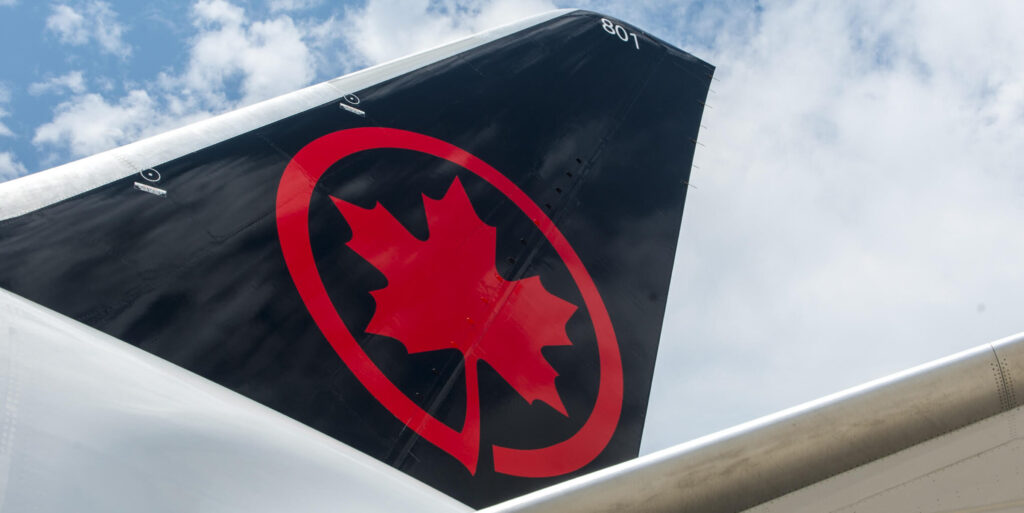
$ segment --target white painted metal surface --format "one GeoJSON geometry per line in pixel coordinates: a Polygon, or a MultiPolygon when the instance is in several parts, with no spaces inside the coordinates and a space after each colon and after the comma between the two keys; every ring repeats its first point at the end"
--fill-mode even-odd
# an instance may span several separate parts
{"type": "Polygon", "coordinates": [[[271,99],[54,168],[0,184],[0,220],[12,218],[161,164],[325,103],[338,100],[345,95],[396,77],[575,10],[564,8],[537,15],[425,51],[368,68],[271,99]]]}
{"type": "Polygon", "coordinates": [[[1024,511],[1021,445],[1024,441],[1020,407],[1024,404],[1024,334],[1004,339],[737,427],[584,476],[489,508],[487,513],[668,512],[734,513],[762,504],[758,513],[772,511],[1024,511]]]}
{"type": "Polygon", "coordinates": [[[1024,512],[1024,406],[1011,410],[813,485],[751,509],[746,513],[804,513],[915,512],[919,513],[986,512],[1024,512]]]}
{"type": "Polygon", "coordinates": [[[0,512],[317,512],[464,512],[470,509],[394,469],[274,411],[145,352],[10,293],[0,290],[0,512]]]}

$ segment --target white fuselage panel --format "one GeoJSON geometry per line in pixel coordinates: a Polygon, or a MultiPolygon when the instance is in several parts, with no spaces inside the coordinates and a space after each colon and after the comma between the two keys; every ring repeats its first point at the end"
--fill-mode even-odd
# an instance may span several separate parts
{"type": "Polygon", "coordinates": [[[470,511],[466,507],[377,460],[270,409],[141,350],[6,291],[0,290],[0,511],[8,512],[282,512],[349,511],[358,512],[409,511],[442,513],[470,511]]]}

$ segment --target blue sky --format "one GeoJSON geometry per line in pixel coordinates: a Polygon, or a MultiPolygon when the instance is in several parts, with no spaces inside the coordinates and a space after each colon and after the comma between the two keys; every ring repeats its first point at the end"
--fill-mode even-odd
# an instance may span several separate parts
{"type": "MultiPolygon", "coordinates": [[[[595,0],[574,4],[620,17],[718,66],[688,196],[642,451],[662,448],[966,348],[1024,330],[1024,236],[1024,30],[1024,3],[1004,2],[908,1],[823,2],[807,0],[706,2],[595,0]]],[[[548,0],[365,0],[337,4],[325,0],[61,1],[0,0],[0,180],[56,165],[227,110],[565,4],[548,0]]]]}
{"type": "MultiPolygon", "coordinates": [[[[196,13],[196,3],[159,0],[150,2],[39,2],[17,1],[5,6],[0,1],[0,42],[7,50],[3,53],[0,85],[7,93],[3,108],[9,115],[1,120],[12,134],[0,139],[0,152],[9,152],[29,171],[44,169],[110,146],[128,142],[146,131],[141,127],[127,130],[123,137],[115,137],[76,151],[68,141],[47,142],[46,138],[37,138],[39,128],[57,117],[61,104],[82,99],[84,95],[97,94],[107,103],[118,105],[134,91],[147,91],[159,108],[165,105],[159,94],[169,87],[157,85],[162,75],[179,75],[190,67],[190,48],[200,36],[210,32],[212,23],[203,24],[196,13]]],[[[309,9],[284,10],[288,3],[238,2],[233,5],[243,9],[247,20],[291,18],[297,11],[304,19],[329,19],[343,15],[345,6],[324,3],[309,9]]],[[[244,98],[241,83],[244,72],[235,71],[218,89],[223,101],[204,101],[185,112],[183,118],[200,113],[217,113],[236,105],[244,98]]],[[[321,63],[296,86],[343,74],[357,64],[331,58],[321,63]]],[[[304,4],[291,2],[297,8],[304,4]]]]}

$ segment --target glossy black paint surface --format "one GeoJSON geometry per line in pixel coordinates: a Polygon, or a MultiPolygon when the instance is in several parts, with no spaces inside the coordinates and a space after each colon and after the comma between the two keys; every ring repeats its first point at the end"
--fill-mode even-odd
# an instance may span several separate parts
{"type": "MultiPolygon", "coordinates": [[[[637,31],[639,49],[602,29],[601,16],[575,12],[362,91],[356,91],[365,119],[330,103],[156,167],[168,196],[162,198],[133,189],[137,176],[128,177],[0,225],[0,286],[144,349],[273,408],[388,463],[474,507],[484,506],[637,456],[693,152],[712,67],[637,31]],[[598,458],[573,474],[535,480],[494,473],[490,446],[537,448],[564,440],[577,432],[594,405],[598,378],[594,329],[583,307],[565,326],[573,345],[545,348],[542,355],[558,372],[557,389],[569,413],[568,419],[541,402],[529,404],[485,363],[480,366],[481,452],[476,476],[439,448],[419,438],[366,392],[314,325],[283,262],[275,219],[275,193],[284,168],[296,151],[323,134],[360,126],[384,126],[427,134],[469,151],[506,175],[551,217],[584,262],[607,306],[620,346],[624,377],[624,407],[617,432],[598,458]]],[[[368,355],[404,393],[451,427],[460,428],[466,411],[460,352],[453,350],[409,354],[399,341],[363,332],[376,307],[369,292],[388,284],[380,272],[345,245],[353,232],[328,199],[328,194],[370,209],[378,201],[418,238],[429,237],[421,195],[439,199],[458,176],[481,219],[498,230],[496,269],[509,280],[538,275],[549,293],[581,306],[580,294],[562,262],[528,217],[488,184],[455,164],[419,153],[384,149],[367,151],[338,162],[320,181],[311,208],[310,232],[318,268],[331,298],[368,355]]]]}

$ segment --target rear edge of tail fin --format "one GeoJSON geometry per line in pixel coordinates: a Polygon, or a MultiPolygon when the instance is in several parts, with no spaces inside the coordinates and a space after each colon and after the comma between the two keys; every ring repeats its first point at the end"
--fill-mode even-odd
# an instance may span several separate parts
{"type": "Polygon", "coordinates": [[[634,457],[638,453],[689,173],[713,67],[620,21],[576,10],[384,81],[342,93],[331,101],[0,223],[1,286],[124,340],[299,420],[396,467],[472,506],[484,506],[634,457]]]}

